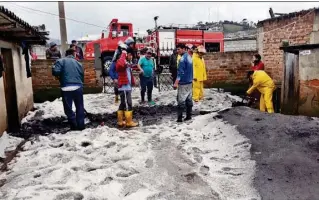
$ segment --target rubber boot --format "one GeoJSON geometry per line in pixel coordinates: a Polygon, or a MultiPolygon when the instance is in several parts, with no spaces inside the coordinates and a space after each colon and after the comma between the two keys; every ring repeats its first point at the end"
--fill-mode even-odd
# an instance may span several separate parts
{"type": "Polygon", "coordinates": [[[127,127],[134,127],[138,126],[138,123],[134,122],[133,119],[133,112],[131,111],[125,111],[126,126],[127,127]]]}
{"type": "Polygon", "coordinates": [[[183,120],[186,121],[193,119],[192,118],[192,107],[187,107],[186,110],[186,118],[183,120]]]}
{"type": "Polygon", "coordinates": [[[117,104],[119,101],[119,96],[117,95],[115,95],[115,103],[117,104]]]}
{"type": "Polygon", "coordinates": [[[183,109],[182,108],[178,108],[177,113],[177,119],[178,117],[177,122],[183,122],[183,109]]]}
{"type": "Polygon", "coordinates": [[[77,130],[77,126],[76,122],[74,122],[70,121],[69,123],[71,131],[72,130],[77,130]]]}
{"type": "Polygon", "coordinates": [[[124,111],[120,110],[118,111],[117,112],[117,118],[118,122],[117,123],[119,127],[121,127],[125,125],[124,116],[124,111]]]}

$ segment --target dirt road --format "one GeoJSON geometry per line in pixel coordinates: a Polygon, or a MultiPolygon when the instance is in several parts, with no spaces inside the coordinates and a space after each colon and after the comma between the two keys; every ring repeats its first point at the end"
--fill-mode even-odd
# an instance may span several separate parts
{"type": "Polygon", "coordinates": [[[279,114],[267,114],[245,107],[237,107],[221,113],[220,114],[225,121],[237,126],[239,132],[249,138],[252,145],[251,150],[252,159],[256,160],[257,168],[254,184],[263,199],[268,200],[319,200],[319,120],[310,117],[294,116],[287,116],[279,114]]]}

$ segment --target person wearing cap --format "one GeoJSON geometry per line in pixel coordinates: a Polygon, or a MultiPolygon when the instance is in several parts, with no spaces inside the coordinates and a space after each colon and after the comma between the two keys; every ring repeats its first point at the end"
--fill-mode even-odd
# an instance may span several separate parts
{"type": "Polygon", "coordinates": [[[264,112],[267,110],[268,113],[274,113],[274,111],[272,99],[273,93],[276,88],[274,82],[271,78],[265,71],[261,70],[257,70],[255,71],[249,71],[247,74],[247,78],[253,83],[251,87],[247,90],[246,94],[251,95],[256,89],[261,93],[260,100],[260,111],[264,112]]]}
{"type": "Polygon", "coordinates": [[[140,58],[139,62],[138,63],[138,68],[140,72],[141,76],[140,74],[141,95],[141,101],[143,105],[145,102],[145,95],[147,89],[147,94],[148,102],[150,105],[154,105],[155,103],[152,99],[153,82],[154,68],[154,63],[152,59],[151,60],[152,54],[152,50],[150,49],[148,49],[145,56],[140,58]]]}
{"type": "Polygon", "coordinates": [[[76,40],[72,40],[71,43],[71,44],[75,46],[76,54],[76,58],[81,61],[82,60],[84,59],[83,51],[82,48],[77,45],[77,41],[76,40]]]}
{"type": "Polygon", "coordinates": [[[181,58],[179,62],[177,78],[173,87],[178,89],[177,94],[178,107],[177,110],[177,122],[182,122],[183,120],[183,112],[186,106],[186,116],[185,121],[193,119],[192,118],[192,110],[193,104],[192,97],[192,93],[193,71],[193,65],[191,56],[188,53],[185,44],[178,44],[177,47],[177,51],[181,56],[181,58]]]}
{"type": "Polygon", "coordinates": [[[57,47],[57,44],[54,42],[52,42],[48,45],[50,45],[50,48],[46,50],[46,59],[57,59],[61,58],[61,54],[57,47]]]}
{"type": "Polygon", "coordinates": [[[68,119],[69,124],[72,130],[83,130],[85,127],[84,120],[85,116],[84,113],[83,92],[84,74],[84,70],[81,63],[80,63],[75,59],[76,53],[74,49],[68,49],[67,53],[65,58],[59,59],[56,61],[52,69],[52,75],[58,77],[60,82],[64,111],[68,119]],[[73,112],[72,107],[73,101],[76,108],[76,113],[73,112]]]}
{"type": "Polygon", "coordinates": [[[205,62],[203,56],[206,52],[205,48],[203,46],[199,46],[198,48],[193,51],[193,57],[192,55],[193,65],[193,71],[194,75],[193,84],[193,100],[196,102],[203,99],[204,97],[204,81],[207,80],[207,76],[205,62]]]}

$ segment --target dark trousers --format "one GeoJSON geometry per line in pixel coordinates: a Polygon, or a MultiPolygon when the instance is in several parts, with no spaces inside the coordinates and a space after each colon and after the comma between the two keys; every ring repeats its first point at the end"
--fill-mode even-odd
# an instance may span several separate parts
{"type": "Polygon", "coordinates": [[[132,102],[131,91],[119,91],[120,97],[121,103],[120,101],[119,110],[126,111],[126,110],[128,111],[132,111],[132,102]]]}
{"type": "Polygon", "coordinates": [[[62,98],[64,109],[64,111],[67,116],[69,122],[71,126],[71,128],[83,129],[85,128],[84,119],[85,115],[84,112],[83,93],[83,88],[80,88],[74,91],[62,91],[62,98]],[[72,107],[73,102],[74,102],[76,109],[76,114],[73,112],[72,107]]]}
{"type": "Polygon", "coordinates": [[[145,94],[147,88],[147,93],[148,101],[152,101],[152,97],[153,83],[153,77],[148,77],[140,76],[141,92],[141,99],[143,103],[145,100],[145,94]]]}
{"type": "Polygon", "coordinates": [[[114,93],[117,97],[119,94],[118,86],[114,86],[114,93]]]}

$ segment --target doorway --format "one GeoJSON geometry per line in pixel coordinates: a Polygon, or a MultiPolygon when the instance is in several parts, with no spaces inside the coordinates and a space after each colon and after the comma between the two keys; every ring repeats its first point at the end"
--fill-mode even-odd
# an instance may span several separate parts
{"type": "Polygon", "coordinates": [[[14,68],[13,63],[12,50],[11,49],[1,48],[1,54],[3,55],[3,59],[4,67],[5,70],[3,78],[4,84],[5,97],[6,101],[7,117],[8,129],[7,127],[8,132],[13,132],[19,129],[20,125],[18,112],[17,101],[16,84],[15,86],[14,68]]]}

